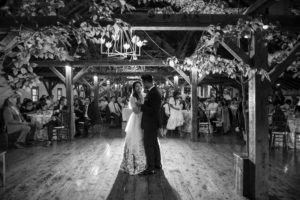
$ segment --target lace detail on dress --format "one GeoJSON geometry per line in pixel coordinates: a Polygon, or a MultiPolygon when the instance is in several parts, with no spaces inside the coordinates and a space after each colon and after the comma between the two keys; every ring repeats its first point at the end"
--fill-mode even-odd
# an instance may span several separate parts
{"type": "MultiPolygon", "coordinates": [[[[131,175],[135,175],[145,170],[146,166],[146,159],[143,141],[143,133],[141,127],[142,112],[136,113],[133,112],[129,118],[128,122],[127,123],[125,131],[126,133],[124,150],[122,163],[120,169],[125,172],[129,173],[131,175]]],[[[136,108],[135,104],[136,100],[133,96],[130,99],[131,109],[136,109],[136,108]]]]}
{"type": "Polygon", "coordinates": [[[143,144],[141,143],[138,145],[140,146],[138,152],[132,151],[131,150],[125,142],[123,157],[123,160],[120,169],[125,172],[130,174],[131,175],[135,175],[145,170],[146,166],[146,160],[144,148],[143,144]]]}

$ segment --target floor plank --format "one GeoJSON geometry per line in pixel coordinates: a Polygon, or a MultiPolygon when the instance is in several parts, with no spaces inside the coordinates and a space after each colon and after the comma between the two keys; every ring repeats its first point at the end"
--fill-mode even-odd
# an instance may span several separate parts
{"type": "MultiPolygon", "coordinates": [[[[70,143],[60,142],[48,148],[43,147],[39,145],[22,150],[10,149],[7,153],[7,186],[0,189],[0,199],[7,200],[50,200],[54,199],[59,200],[71,199],[78,200],[92,200],[96,199],[121,200],[133,199],[138,200],[216,200],[220,199],[241,200],[245,199],[234,192],[233,152],[244,152],[244,147],[234,135],[224,136],[216,136],[211,144],[204,141],[192,142],[187,138],[166,138],[160,139],[163,171],[150,177],[138,176],[131,176],[120,171],[119,170],[123,155],[124,141],[120,131],[112,129],[92,138],[77,139],[70,143]]],[[[270,154],[270,199],[274,200],[281,199],[287,200],[300,199],[300,193],[298,189],[300,185],[299,167],[300,155],[292,151],[273,150],[270,154]]]]}

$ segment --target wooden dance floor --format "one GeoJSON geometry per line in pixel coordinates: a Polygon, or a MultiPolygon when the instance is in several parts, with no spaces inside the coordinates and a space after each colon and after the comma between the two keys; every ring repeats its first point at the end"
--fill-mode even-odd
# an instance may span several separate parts
{"type": "MultiPolygon", "coordinates": [[[[0,191],[0,200],[7,200],[93,200],[105,199],[114,200],[160,200],[164,199],[177,200],[194,200],[198,199],[209,200],[224,200],[245,199],[234,192],[233,152],[244,151],[235,136],[218,136],[213,144],[202,142],[192,143],[189,139],[175,138],[168,138],[160,139],[163,168],[163,171],[152,176],[130,176],[119,171],[122,155],[124,138],[122,138],[119,130],[107,130],[104,135],[81,139],[76,139],[70,143],[60,142],[51,147],[47,148],[38,145],[24,150],[9,150],[7,154],[7,186],[0,191]]],[[[299,173],[296,169],[298,161],[298,169],[300,157],[292,152],[287,152],[290,156],[283,156],[283,151],[279,150],[271,154],[270,199],[299,199],[299,173]]]]}

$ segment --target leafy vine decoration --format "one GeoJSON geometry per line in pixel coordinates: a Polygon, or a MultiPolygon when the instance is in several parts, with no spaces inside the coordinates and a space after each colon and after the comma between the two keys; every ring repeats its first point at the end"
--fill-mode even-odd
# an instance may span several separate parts
{"type": "MultiPolygon", "coordinates": [[[[126,3],[125,0],[102,1],[98,2],[93,0],[88,1],[88,11],[89,17],[84,19],[76,16],[72,17],[68,24],[60,24],[34,29],[32,28],[22,27],[11,32],[16,35],[14,43],[10,48],[0,47],[0,59],[3,66],[4,75],[7,79],[9,84],[13,90],[23,89],[36,85],[39,81],[39,77],[34,73],[34,69],[37,65],[34,61],[40,59],[49,60],[72,61],[85,55],[90,44],[99,44],[102,36],[110,37],[119,31],[123,31],[130,28],[129,24],[119,19],[112,18],[113,11],[117,8],[120,8],[122,12],[126,9],[133,9],[133,7],[126,3]],[[108,25],[104,26],[100,25],[100,20],[108,21],[108,25]]],[[[35,1],[23,0],[22,4],[16,14],[18,16],[44,16],[59,15],[59,9],[64,7],[64,1],[60,0],[49,0],[35,1]]]]}

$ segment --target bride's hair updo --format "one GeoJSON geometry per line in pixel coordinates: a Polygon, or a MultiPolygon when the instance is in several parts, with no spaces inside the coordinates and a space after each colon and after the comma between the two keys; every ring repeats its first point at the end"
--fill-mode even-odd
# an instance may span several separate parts
{"type": "Polygon", "coordinates": [[[142,82],[136,81],[135,81],[132,86],[132,96],[135,97],[138,101],[139,99],[139,95],[136,91],[135,88],[137,84],[143,85],[140,83],[142,82]]]}

